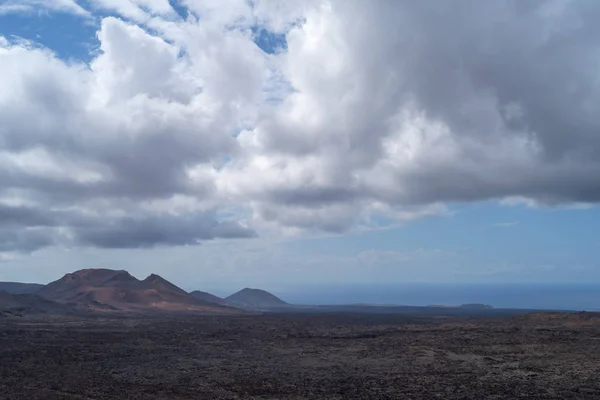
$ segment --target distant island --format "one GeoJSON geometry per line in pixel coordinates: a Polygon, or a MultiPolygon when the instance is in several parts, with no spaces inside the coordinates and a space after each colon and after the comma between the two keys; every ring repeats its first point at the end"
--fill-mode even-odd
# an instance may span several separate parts
{"type": "Polygon", "coordinates": [[[458,306],[438,305],[429,305],[426,307],[439,308],[451,308],[472,309],[493,309],[494,307],[490,305],[478,303],[472,303],[470,304],[463,304],[458,306]]]}

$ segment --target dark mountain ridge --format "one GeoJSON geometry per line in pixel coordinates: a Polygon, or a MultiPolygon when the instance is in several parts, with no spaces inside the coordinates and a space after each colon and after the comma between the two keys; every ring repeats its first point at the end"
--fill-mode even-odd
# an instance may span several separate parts
{"type": "Polygon", "coordinates": [[[7,315],[25,315],[48,314],[72,314],[78,311],[76,309],[73,305],[67,305],[58,303],[33,294],[14,294],[4,291],[0,291],[0,314],[7,315]]]}
{"type": "Polygon", "coordinates": [[[288,303],[287,303],[276,296],[264,290],[248,288],[245,288],[225,298],[225,301],[230,305],[253,309],[260,308],[278,308],[288,306],[288,303]]]}
{"type": "Polygon", "coordinates": [[[27,313],[42,312],[58,313],[63,312],[126,312],[130,313],[163,312],[194,312],[214,314],[249,312],[328,312],[391,313],[412,314],[417,313],[447,315],[468,315],[514,313],[519,311],[497,309],[485,304],[463,304],[459,306],[445,306],[441,305],[421,307],[410,306],[363,304],[329,305],[291,305],[265,290],[248,288],[243,289],[225,298],[219,297],[207,292],[195,291],[189,293],[158,275],[152,274],[141,281],[124,270],[96,269],[85,269],[65,275],[61,278],[47,285],[10,283],[4,284],[16,290],[36,290],[36,296],[9,299],[5,293],[0,299],[0,311],[23,310],[27,313]]]}
{"type": "Polygon", "coordinates": [[[197,290],[189,293],[192,296],[200,300],[218,304],[224,304],[226,303],[225,299],[222,298],[210,293],[202,291],[197,290]]]}
{"type": "Polygon", "coordinates": [[[30,283],[8,282],[0,282],[0,290],[12,294],[34,294],[45,286],[41,284],[30,283]]]}
{"type": "Polygon", "coordinates": [[[61,303],[85,304],[89,307],[101,311],[129,311],[133,312],[148,311],[192,311],[206,313],[234,313],[235,309],[198,299],[158,275],[153,274],[141,281],[123,270],[95,269],[86,269],[67,274],[60,279],[49,284],[36,293],[47,299],[61,303]]]}

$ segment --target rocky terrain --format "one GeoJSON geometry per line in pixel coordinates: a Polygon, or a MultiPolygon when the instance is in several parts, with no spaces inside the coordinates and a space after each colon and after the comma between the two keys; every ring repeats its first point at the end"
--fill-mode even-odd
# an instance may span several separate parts
{"type": "Polygon", "coordinates": [[[65,319],[0,317],[0,399],[12,399],[358,399],[600,399],[600,316],[590,313],[547,313],[502,317],[449,317],[338,313],[334,314],[291,314],[243,316],[211,316],[176,318],[65,319]]]}

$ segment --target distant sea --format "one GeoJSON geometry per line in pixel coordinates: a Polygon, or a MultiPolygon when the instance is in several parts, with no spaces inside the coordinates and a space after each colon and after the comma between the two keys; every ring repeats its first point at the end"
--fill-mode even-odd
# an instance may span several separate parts
{"type": "Polygon", "coordinates": [[[519,308],[600,311],[600,284],[435,284],[415,283],[415,284],[381,285],[315,286],[284,290],[276,292],[285,300],[295,304],[346,304],[353,303],[392,304],[416,306],[437,305],[457,305],[471,303],[484,303],[499,308],[519,308]]]}

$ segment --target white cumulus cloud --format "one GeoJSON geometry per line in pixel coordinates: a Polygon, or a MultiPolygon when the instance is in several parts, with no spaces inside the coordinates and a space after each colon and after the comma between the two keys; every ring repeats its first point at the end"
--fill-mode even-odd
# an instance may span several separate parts
{"type": "Polygon", "coordinates": [[[313,0],[304,2],[184,0],[178,3],[187,13],[183,19],[166,0],[93,0],[83,5],[69,0],[50,1],[3,2],[0,13],[40,9],[85,15],[102,11],[97,34],[99,51],[89,63],[61,59],[50,50],[0,38],[0,205],[0,224],[7,223],[1,252],[30,251],[49,246],[147,247],[157,245],[185,245],[220,237],[250,237],[270,233],[340,232],[446,213],[449,202],[517,199],[535,205],[594,204],[600,201],[600,118],[595,106],[600,98],[597,18],[600,14],[600,3],[593,1],[454,1],[313,0]],[[285,45],[276,52],[266,52],[254,42],[258,28],[285,36],[285,45]]]}
{"type": "Polygon", "coordinates": [[[75,14],[88,17],[92,15],[74,0],[3,0],[0,4],[0,15],[16,13],[23,13],[55,11],[75,14]]]}

